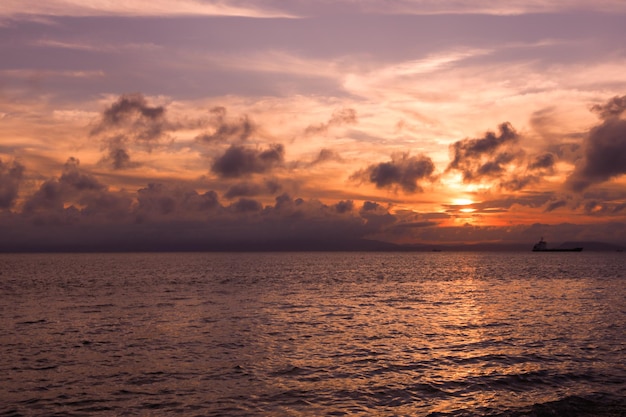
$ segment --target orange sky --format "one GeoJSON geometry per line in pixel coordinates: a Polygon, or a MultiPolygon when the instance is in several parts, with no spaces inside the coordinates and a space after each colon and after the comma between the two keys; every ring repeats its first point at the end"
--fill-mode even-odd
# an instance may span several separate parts
{"type": "Polygon", "coordinates": [[[55,0],[43,3],[9,1],[0,6],[0,220],[5,233],[0,243],[2,250],[73,248],[113,249],[125,241],[129,249],[153,248],[254,247],[269,242],[349,242],[365,239],[416,244],[477,243],[531,243],[543,235],[550,241],[595,240],[623,243],[626,230],[626,60],[624,47],[626,7],[619,1],[514,2],[505,7],[486,2],[398,1],[381,8],[381,2],[311,2],[245,1],[213,3],[193,0],[178,2],[130,0],[121,5],[98,1],[86,3],[55,0]]]}

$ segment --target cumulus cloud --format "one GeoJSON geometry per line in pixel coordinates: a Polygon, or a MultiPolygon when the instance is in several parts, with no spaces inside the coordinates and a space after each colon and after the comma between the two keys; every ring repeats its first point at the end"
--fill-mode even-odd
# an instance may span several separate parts
{"type": "Polygon", "coordinates": [[[65,164],[63,173],[59,181],[62,185],[66,185],[79,191],[86,190],[101,190],[106,188],[106,186],[98,181],[94,176],[79,169],[80,161],[76,158],[70,157],[65,164]]]}
{"type": "Polygon", "coordinates": [[[499,125],[499,134],[490,131],[486,133],[484,137],[473,139],[469,138],[458,141],[451,145],[450,148],[452,159],[446,170],[457,170],[462,172],[463,180],[467,182],[478,180],[483,177],[492,177],[500,175],[504,169],[505,165],[518,158],[519,154],[508,149],[507,145],[511,144],[517,141],[519,136],[508,121],[499,125]]]}
{"type": "Polygon", "coordinates": [[[26,200],[24,208],[24,212],[31,212],[45,210],[62,210],[65,203],[68,203],[80,201],[83,196],[91,192],[99,193],[105,190],[106,186],[98,181],[94,176],[83,171],[79,166],[79,160],[71,156],[65,164],[62,174],[59,179],[55,178],[46,180],[35,193],[26,200]]]}
{"type": "Polygon", "coordinates": [[[431,180],[435,167],[431,159],[425,155],[411,156],[407,153],[393,154],[391,161],[371,165],[365,169],[354,173],[350,178],[357,180],[368,181],[376,185],[377,188],[390,188],[398,185],[402,190],[408,193],[422,192],[424,190],[417,181],[427,180],[431,180]]]}
{"type": "Polygon", "coordinates": [[[618,96],[614,97],[605,103],[592,106],[592,111],[598,113],[603,120],[605,120],[621,116],[626,110],[626,95],[620,97],[618,96]]]}
{"type": "Polygon", "coordinates": [[[603,120],[600,124],[592,128],[585,140],[583,148],[583,157],[567,181],[569,188],[577,192],[582,191],[594,184],[601,183],[617,177],[626,174],[626,120],[620,117],[626,110],[626,96],[613,98],[603,105],[597,105],[593,107],[603,120]]]}
{"type": "Polygon", "coordinates": [[[263,207],[261,203],[253,199],[241,198],[230,206],[228,207],[239,213],[256,212],[260,211],[263,207]]]}
{"type": "Polygon", "coordinates": [[[106,139],[105,146],[107,153],[100,161],[100,162],[110,166],[115,170],[119,170],[138,167],[142,164],[132,160],[128,149],[126,137],[123,135],[118,135],[106,139]]]}
{"type": "Polygon", "coordinates": [[[196,137],[196,140],[206,143],[234,141],[247,141],[251,136],[257,132],[257,126],[251,121],[247,115],[242,116],[237,120],[230,120],[226,118],[227,111],[225,107],[220,106],[209,110],[212,116],[210,123],[213,129],[211,132],[206,132],[196,137]]]}
{"type": "Polygon", "coordinates": [[[352,211],[354,207],[354,202],[351,200],[342,200],[335,204],[334,207],[337,212],[343,214],[343,213],[347,213],[352,211]]]}
{"type": "Polygon", "coordinates": [[[451,161],[446,169],[446,173],[453,170],[462,172],[463,181],[467,183],[488,180],[493,181],[502,189],[513,191],[521,190],[531,184],[539,182],[544,176],[553,174],[556,158],[552,152],[546,152],[528,155],[520,143],[520,136],[509,123],[503,123],[499,126],[498,133],[488,131],[482,138],[468,138],[453,143],[450,147],[451,161]]]}
{"type": "Polygon", "coordinates": [[[92,130],[92,134],[96,135],[120,128],[127,128],[134,139],[147,142],[155,140],[161,137],[167,126],[167,122],[165,116],[165,108],[162,106],[150,106],[144,96],[139,93],[123,94],[112,105],[105,109],[101,117],[100,123],[92,130]]]}
{"type": "Polygon", "coordinates": [[[355,110],[350,108],[344,108],[334,112],[328,122],[308,126],[305,130],[305,135],[312,135],[323,134],[327,133],[330,128],[345,125],[357,124],[357,114],[355,110]]]}
{"type": "Polygon", "coordinates": [[[150,151],[167,133],[175,128],[166,120],[166,110],[164,106],[151,106],[141,93],[123,94],[113,103],[103,111],[99,122],[91,131],[92,136],[101,138],[106,155],[100,161],[110,166],[115,170],[138,167],[140,164],[131,160],[130,147],[134,145],[139,145],[150,151]]]}
{"type": "Polygon", "coordinates": [[[231,145],[224,154],[217,158],[210,169],[221,177],[228,178],[236,178],[258,173],[267,173],[284,162],[284,147],[280,144],[272,144],[265,150],[253,149],[238,145],[231,145]]]}
{"type": "Polygon", "coordinates": [[[160,183],[150,183],[146,187],[142,188],[137,191],[137,205],[133,213],[137,221],[142,222],[162,220],[166,218],[182,220],[199,219],[204,219],[207,213],[213,210],[221,208],[217,193],[211,190],[201,194],[190,187],[183,184],[168,185],[160,183]]]}
{"type": "Polygon", "coordinates": [[[0,160],[0,209],[10,209],[14,204],[17,198],[20,183],[22,180],[25,167],[15,160],[11,165],[7,164],[0,160]]]}

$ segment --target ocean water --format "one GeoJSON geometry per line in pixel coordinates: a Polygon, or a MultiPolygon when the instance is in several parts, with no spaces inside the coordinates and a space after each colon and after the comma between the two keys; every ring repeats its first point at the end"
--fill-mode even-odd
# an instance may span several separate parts
{"type": "Polygon", "coordinates": [[[174,415],[193,416],[486,416],[626,416],[626,254],[618,253],[203,253],[149,254],[2,254],[0,258],[0,416],[86,416],[93,415],[146,416],[174,415]]]}

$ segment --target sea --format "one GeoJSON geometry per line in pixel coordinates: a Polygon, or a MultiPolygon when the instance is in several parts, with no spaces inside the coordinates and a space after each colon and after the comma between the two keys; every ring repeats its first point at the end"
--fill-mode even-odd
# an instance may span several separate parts
{"type": "Polygon", "coordinates": [[[532,416],[626,416],[626,252],[528,253],[433,252],[159,253],[0,254],[0,416],[532,416]]]}

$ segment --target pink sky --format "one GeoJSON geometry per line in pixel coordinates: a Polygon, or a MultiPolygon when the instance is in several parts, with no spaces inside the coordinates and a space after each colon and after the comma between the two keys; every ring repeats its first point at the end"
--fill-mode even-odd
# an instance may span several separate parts
{"type": "Polygon", "coordinates": [[[129,249],[154,248],[251,248],[278,242],[283,245],[368,240],[421,244],[496,243],[532,243],[542,236],[549,240],[626,242],[626,31],[626,5],[621,1],[519,1],[498,5],[484,1],[257,1],[129,0],[124,2],[55,0],[40,2],[7,0],[0,5],[0,215],[0,249],[59,248],[129,249]]]}

